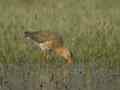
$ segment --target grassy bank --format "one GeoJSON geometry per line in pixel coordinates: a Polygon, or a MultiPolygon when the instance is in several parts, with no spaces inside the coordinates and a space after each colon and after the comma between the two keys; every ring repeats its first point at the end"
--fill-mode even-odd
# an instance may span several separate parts
{"type": "MultiPolygon", "coordinates": [[[[23,32],[26,31],[57,31],[63,34],[63,35],[65,42],[65,46],[70,48],[72,51],[75,57],[76,61],[76,63],[83,63],[89,65],[89,64],[93,64],[97,65],[98,68],[106,68],[111,69],[111,68],[119,71],[120,65],[120,20],[119,22],[120,11],[119,0],[105,0],[107,1],[101,0],[59,0],[61,1],[55,0],[47,0],[49,1],[41,0],[0,0],[0,62],[3,63],[19,63],[30,62],[37,63],[42,60],[41,59],[42,56],[39,50],[30,47],[32,47],[31,45],[26,43],[23,36],[23,32]]],[[[58,60],[54,60],[59,63],[60,61],[58,60]]]]}

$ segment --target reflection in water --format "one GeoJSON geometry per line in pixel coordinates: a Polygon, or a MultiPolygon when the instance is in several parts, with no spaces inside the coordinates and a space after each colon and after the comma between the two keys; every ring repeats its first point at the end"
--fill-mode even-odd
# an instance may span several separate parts
{"type": "Polygon", "coordinates": [[[9,90],[7,89],[16,90],[120,90],[120,73],[118,72],[108,72],[109,70],[108,71],[103,69],[104,68],[98,69],[93,65],[84,65],[80,64],[68,65],[55,65],[47,64],[42,65],[38,64],[26,64],[14,65],[16,64],[2,65],[1,63],[0,68],[0,90],[9,90]]]}

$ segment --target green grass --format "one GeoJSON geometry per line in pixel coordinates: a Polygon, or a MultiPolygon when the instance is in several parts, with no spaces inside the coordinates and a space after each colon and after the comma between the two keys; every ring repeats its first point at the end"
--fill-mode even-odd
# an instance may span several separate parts
{"type": "MultiPolygon", "coordinates": [[[[83,63],[88,65],[92,63],[92,64],[96,64],[99,68],[107,68],[111,69],[119,70],[120,66],[120,11],[120,7],[118,3],[120,3],[119,0],[85,0],[47,0],[49,1],[41,0],[0,0],[0,62],[3,63],[31,62],[31,60],[34,64],[34,62],[38,63],[41,59],[42,56],[39,50],[32,48],[32,46],[25,41],[23,33],[25,31],[57,31],[63,34],[63,35],[65,42],[65,46],[71,49],[75,57],[76,61],[76,63],[83,63]]],[[[61,61],[57,60],[55,60],[59,63],[61,61]]]]}

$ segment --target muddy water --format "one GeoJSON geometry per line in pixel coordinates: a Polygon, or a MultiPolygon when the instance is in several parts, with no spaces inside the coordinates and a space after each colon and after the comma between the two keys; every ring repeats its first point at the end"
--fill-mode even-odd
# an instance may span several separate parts
{"type": "Polygon", "coordinates": [[[61,65],[41,64],[43,65],[37,64],[8,64],[10,65],[4,64],[0,64],[0,90],[120,90],[120,73],[116,71],[107,70],[103,68],[99,68],[99,69],[94,65],[90,65],[89,67],[86,65],[79,64],[73,65],[61,65]]]}

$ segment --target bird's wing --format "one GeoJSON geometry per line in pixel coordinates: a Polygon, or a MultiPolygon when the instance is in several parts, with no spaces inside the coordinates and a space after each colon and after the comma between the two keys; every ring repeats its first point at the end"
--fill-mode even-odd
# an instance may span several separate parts
{"type": "Polygon", "coordinates": [[[54,32],[32,32],[30,36],[31,39],[37,42],[42,43],[46,41],[55,40],[62,40],[62,38],[58,33],[54,32]]]}

